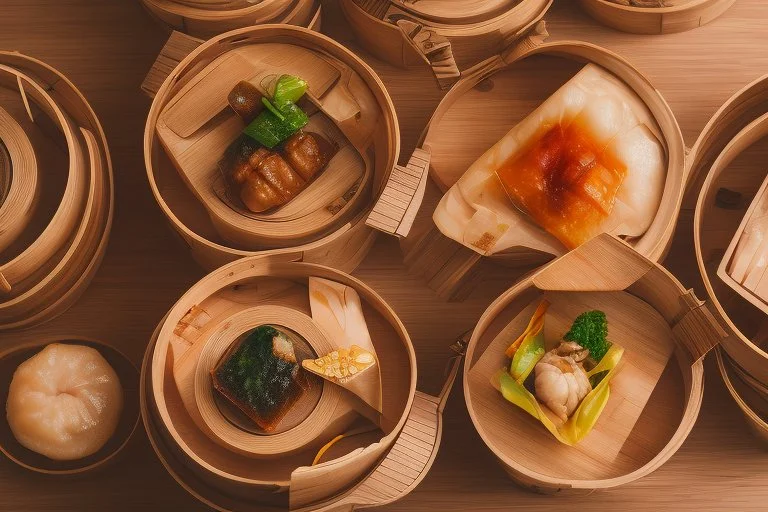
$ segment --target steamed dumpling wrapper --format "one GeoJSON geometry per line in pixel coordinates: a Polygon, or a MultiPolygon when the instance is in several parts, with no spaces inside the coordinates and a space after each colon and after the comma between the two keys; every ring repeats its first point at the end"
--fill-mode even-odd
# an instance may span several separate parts
{"type": "Polygon", "coordinates": [[[630,237],[640,237],[649,227],[659,206],[664,187],[666,157],[659,130],[647,108],[630,88],[611,74],[596,65],[588,64],[580,72],[480,157],[444,195],[432,218],[442,233],[483,255],[491,255],[516,246],[524,246],[558,255],[603,232],[630,237]]]}
{"type": "Polygon", "coordinates": [[[356,290],[340,283],[320,278],[309,277],[309,295],[312,318],[329,336],[336,349],[329,354],[319,354],[318,359],[302,361],[302,367],[352,392],[378,412],[382,413],[382,395],[380,371],[375,349],[365,319],[360,298],[356,290]]]}

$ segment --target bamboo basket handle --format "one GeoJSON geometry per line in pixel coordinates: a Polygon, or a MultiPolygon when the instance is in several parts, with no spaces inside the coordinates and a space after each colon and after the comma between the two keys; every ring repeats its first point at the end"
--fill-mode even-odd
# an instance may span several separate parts
{"type": "Polygon", "coordinates": [[[428,178],[431,155],[430,148],[426,146],[415,150],[406,166],[395,165],[381,194],[366,220],[366,225],[388,234],[403,238],[408,236],[423,200],[428,178]]]}
{"type": "Polygon", "coordinates": [[[166,79],[182,60],[205,41],[174,30],[168,40],[161,50],[158,56],[141,85],[141,89],[151,98],[155,96],[166,79]]]}
{"type": "Polygon", "coordinates": [[[437,397],[416,390],[410,413],[402,430],[389,452],[370,474],[345,495],[325,504],[312,505],[294,512],[351,512],[357,509],[381,506],[394,502],[404,497],[417,487],[432,467],[438,451],[442,435],[442,414],[459,371],[472,333],[471,329],[464,334],[450,347],[456,354],[449,362],[444,383],[437,397]],[[423,454],[426,446],[430,446],[429,456],[423,454]]]}
{"type": "Polygon", "coordinates": [[[508,65],[513,63],[530,54],[543,44],[549,36],[547,28],[546,21],[540,20],[526,27],[516,34],[512,42],[505,51],[501,55],[503,61],[508,65]]]}
{"type": "Polygon", "coordinates": [[[461,77],[461,73],[456,62],[453,52],[451,43],[449,39],[432,28],[427,27],[403,14],[393,14],[389,18],[401,31],[405,40],[431,68],[440,89],[447,90],[461,77]]]}

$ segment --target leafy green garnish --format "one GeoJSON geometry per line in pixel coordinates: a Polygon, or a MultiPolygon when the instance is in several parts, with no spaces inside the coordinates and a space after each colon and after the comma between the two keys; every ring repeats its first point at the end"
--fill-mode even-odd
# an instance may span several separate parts
{"type": "Polygon", "coordinates": [[[277,81],[274,94],[272,99],[275,105],[280,108],[289,103],[295,103],[306,93],[308,86],[306,81],[298,77],[290,75],[282,75],[277,81]]]}
{"type": "Polygon", "coordinates": [[[607,319],[605,313],[598,310],[583,313],[576,318],[573,323],[570,330],[563,336],[563,340],[575,342],[589,350],[591,358],[598,362],[604,357],[611,345],[607,339],[608,329],[607,319]]]}
{"type": "Polygon", "coordinates": [[[279,111],[277,107],[272,104],[266,97],[262,97],[262,104],[273,114],[281,121],[285,121],[285,116],[279,111]]]}
{"type": "MultiPolygon", "coordinates": [[[[308,116],[295,104],[289,103],[279,109],[280,118],[275,114],[271,108],[264,110],[244,129],[244,133],[254,139],[267,148],[273,148],[287,139],[297,131],[308,123],[308,116]]],[[[269,103],[265,101],[265,106],[269,103]]]]}

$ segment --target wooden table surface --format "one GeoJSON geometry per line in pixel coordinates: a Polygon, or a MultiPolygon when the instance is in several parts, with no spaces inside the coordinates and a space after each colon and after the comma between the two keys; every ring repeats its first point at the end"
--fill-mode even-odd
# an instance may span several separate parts
{"type": "MultiPolygon", "coordinates": [[[[48,324],[30,331],[0,336],[0,343],[12,344],[44,334],[77,334],[108,340],[139,363],[153,328],[182,292],[203,275],[170,231],[147,186],[141,144],[149,101],[138,88],[167,36],[142,10],[137,0],[3,0],[0,18],[0,48],[19,51],[41,59],[62,71],[83,91],[103,123],[109,141],[116,180],[116,217],[106,258],[91,287],[70,311],[48,324]]],[[[436,463],[424,482],[409,496],[386,510],[549,510],[587,507],[591,510],[768,510],[768,454],[750,435],[735,404],[730,399],[710,358],[708,362],[704,406],[692,434],[676,455],[655,474],[622,488],[581,497],[535,495],[512,484],[475,432],[465,407],[460,384],[456,386],[447,408],[444,437],[436,463]]],[[[768,6],[764,0],[738,0],[730,13],[706,27],[687,33],[657,37],[625,35],[597,25],[577,9],[574,0],[558,0],[547,18],[552,39],[582,39],[610,48],[628,58],[658,87],[676,114],[689,147],[712,114],[734,91],[768,71],[768,6]]],[[[166,474],[140,428],[125,455],[109,469],[83,479],[46,478],[22,470],[9,461],[0,459],[0,510],[54,511],[73,510],[205,510],[166,474]]],[[[397,242],[382,236],[356,275],[377,289],[402,317],[414,341],[418,357],[420,388],[434,392],[441,380],[451,340],[472,325],[494,297],[479,291],[462,304],[444,304],[404,271],[397,242]]],[[[441,96],[425,69],[403,72],[359,52],[381,75],[396,104],[402,131],[402,160],[406,158],[441,96]]],[[[694,260],[690,207],[684,209],[667,266],[704,298],[694,260]]],[[[327,6],[325,31],[355,49],[345,24],[332,0],[327,6]]]]}

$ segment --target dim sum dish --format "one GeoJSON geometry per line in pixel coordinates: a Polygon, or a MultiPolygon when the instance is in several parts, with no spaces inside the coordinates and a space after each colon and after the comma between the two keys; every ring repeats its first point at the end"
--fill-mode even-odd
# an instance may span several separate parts
{"type": "MultiPolygon", "coordinates": [[[[342,46],[312,31],[288,26],[243,29],[214,39],[194,50],[192,59],[177,67],[155,97],[145,132],[145,154],[148,174],[156,199],[202,265],[210,268],[249,254],[271,255],[320,262],[351,270],[364,256],[373,239],[373,232],[363,224],[374,197],[394,166],[400,146],[393,104],[373,71],[342,46]]],[[[179,35],[174,35],[164,51],[177,53],[179,35]]]]}
{"type": "Polygon", "coordinates": [[[711,303],[730,334],[721,346],[731,362],[757,383],[768,384],[768,316],[763,279],[765,256],[763,247],[766,171],[764,163],[768,157],[768,93],[768,78],[762,77],[741,90],[725,103],[704,129],[692,151],[691,166],[692,189],[699,191],[694,220],[694,239],[698,266],[711,303]]]}
{"type": "Polygon", "coordinates": [[[663,98],[635,68],[618,56],[594,45],[573,41],[546,43],[547,32],[541,22],[525,39],[456,84],[440,102],[408,167],[429,168],[422,176],[423,197],[413,196],[410,209],[389,225],[380,221],[389,201],[389,184],[367,223],[383,231],[400,236],[406,264],[444,298],[460,300],[483,275],[507,282],[603,232],[622,237],[643,255],[657,261],[668,249],[676,223],[686,175],[685,148],[677,121],[663,98]]]}
{"type": "Polygon", "coordinates": [[[260,510],[269,505],[302,509],[337,503],[372,506],[396,500],[416,486],[433,461],[440,438],[440,417],[450,384],[438,398],[415,392],[415,356],[404,326],[381,298],[359,281],[331,268],[302,263],[270,262],[262,258],[244,258],[218,269],[193,286],[176,304],[157,329],[146,354],[142,375],[142,404],[147,432],[160,459],[182,486],[203,501],[223,510],[260,510]],[[399,483],[392,487],[363,478],[383,462],[389,475],[396,474],[399,483]]]}
{"type": "Polygon", "coordinates": [[[462,74],[480,62],[503,52],[506,46],[523,35],[533,25],[543,17],[552,4],[552,0],[467,0],[459,2],[444,0],[340,0],[340,6],[359,43],[376,57],[397,66],[408,67],[416,66],[429,67],[441,88],[447,89],[460,78],[462,74]]]}
{"type": "Polygon", "coordinates": [[[681,32],[691,30],[711,22],[722,15],[734,4],[736,0],[580,0],[583,9],[599,22],[620,31],[639,34],[664,34],[681,32]]]}
{"type": "Polygon", "coordinates": [[[710,312],[665,269],[642,256],[616,237],[601,234],[519,282],[496,300],[482,316],[470,339],[464,373],[464,390],[469,413],[481,437],[515,481],[543,492],[609,488],[625,484],[651,473],[672,456],[686,438],[697,417],[703,394],[703,356],[726,336],[710,312]]]}
{"type": "Polygon", "coordinates": [[[316,0],[142,0],[145,9],[156,19],[171,29],[181,31],[195,37],[208,38],[235,29],[262,24],[287,24],[301,26],[319,30],[320,26],[320,2],[316,0]]]}
{"type": "Polygon", "coordinates": [[[138,391],[138,372],[128,359],[114,349],[99,343],[82,339],[64,339],[46,343],[34,343],[11,349],[0,355],[3,376],[1,397],[6,407],[5,419],[0,424],[0,448],[5,455],[20,465],[35,471],[51,474],[72,474],[99,468],[112,459],[125,446],[139,422],[138,391]]]}
{"type": "Polygon", "coordinates": [[[0,52],[0,174],[0,190],[3,200],[0,206],[0,329],[27,327],[49,320],[67,309],[87,287],[103,256],[111,224],[113,195],[111,168],[105,137],[98,120],[81,94],[65,77],[41,62],[15,52],[0,52]]]}

